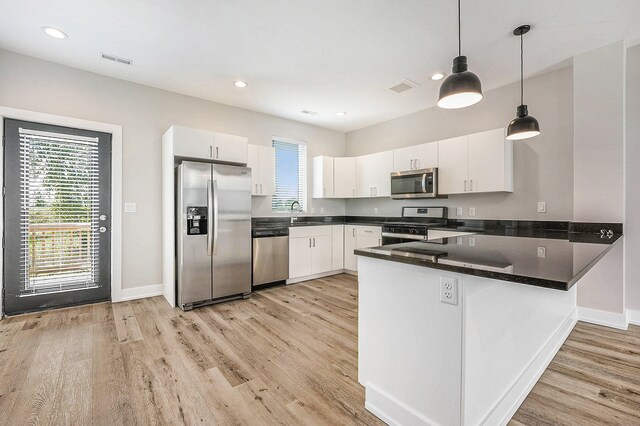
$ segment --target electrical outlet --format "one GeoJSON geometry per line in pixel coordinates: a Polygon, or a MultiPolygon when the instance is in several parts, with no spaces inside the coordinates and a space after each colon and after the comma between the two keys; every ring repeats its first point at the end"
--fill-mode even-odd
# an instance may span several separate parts
{"type": "Polygon", "coordinates": [[[540,258],[545,258],[546,256],[546,247],[542,246],[538,246],[540,247],[537,247],[537,256],[540,258]]]}
{"type": "Polygon", "coordinates": [[[441,276],[440,279],[440,302],[454,305],[458,305],[458,283],[456,278],[451,277],[441,276]]]}
{"type": "Polygon", "coordinates": [[[313,206],[311,209],[311,214],[315,214],[315,209],[313,206]]]}
{"type": "Polygon", "coordinates": [[[476,211],[475,207],[469,207],[469,216],[474,217],[472,216],[476,216],[476,211]]]}
{"type": "Polygon", "coordinates": [[[469,237],[468,242],[469,242],[469,246],[475,246],[475,237],[469,237]]]}
{"type": "Polygon", "coordinates": [[[457,238],[456,236],[456,244],[458,245],[462,245],[463,243],[463,238],[462,236],[458,236],[457,238]]]}
{"type": "Polygon", "coordinates": [[[324,207],[321,207],[320,212],[322,214],[324,214],[325,210],[324,207]]]}
{"type": "Polygon", "coordinates": [[[458,216],[462,216],[463,214],[463,209],[462,207],[458,207],[457,209],[456,207],[456,215],[458,216]]]}
{"type": "Polygon", "coordinates": [[[375,207],[374,210],[374,214],[378,214],[378,210],[379,211],[377,207],[375,207]]]}
{"type": "Polygon", "coordinates": [[[124,205],[124,212],[127,213],[135,213],[137,208],[136,203],[130,202],[125,202],[124,205]]]}
{"type": "Polygon", "coordinates": [[[537,212],[540,213],[546,213],[546,202],[542,201],[541,201],[537,203],[537,212]]]}

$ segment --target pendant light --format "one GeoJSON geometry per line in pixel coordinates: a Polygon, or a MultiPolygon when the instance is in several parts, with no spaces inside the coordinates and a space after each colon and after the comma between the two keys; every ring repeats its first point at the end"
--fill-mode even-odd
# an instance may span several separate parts
{"type": "Polygon", "coordinates": [[[480,80],[476,75],[468,70],[467,57],[461,55],[461,23],[460,0],[458,0],[458,55],[453,61],[452,74],[447,77],[440,87],[439,98],[437,104],[440,108],[449,109],[456,109],[470,106],[479,102],[483,97],[480,80]]]}
{"type": "Polygon", "coordinates": [[[539,122],[533,117],[528,115],[528,109],[523,100],[523,35],[530,31],[530,25],[521,25],[513,31],[513,34],[520,37],[520,46],[521,56],[520,67],[521,73],[520,77],[521,89],[521,100],[520,104],[517,108],[517,117],[509,123],[507,133],[507,139],[512,140],[520,140],[530,138],[540,134],[539,122]]]}

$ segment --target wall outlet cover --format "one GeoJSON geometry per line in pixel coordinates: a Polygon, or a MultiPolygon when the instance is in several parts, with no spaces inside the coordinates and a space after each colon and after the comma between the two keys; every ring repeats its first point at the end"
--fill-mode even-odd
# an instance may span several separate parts
{"type": "Polygon", "coordinates": [[[546,202],[542,201],[541,201],[537,203],[537,212],[540,213],[546,213],[546,202]]]}
{"type": "Polygon", "coordinates": [[[378,214],[378,210],[379,211],[377,207],[375,207],[374,210],[374,214],[378,214]]]}
{"type": "Polygon", "coordinates": [[[311,214],[315,214],[315,209],[313,206],[311,209],[311,214]]]}
{"type": "Polygon", "coordinates": [[[458,281],[456,278],[444,276],[440,276],[440,302],[453,305],[458,305],[458,281]]]}
{"type": "Polygon", "coordinates": [[[475,246],[475,237],[469,237],[468,242],[469,242],[469,246],[475,246]]]}
{"type": "Polygon", "coordinates": [[[462,216],[463,214],[463,209],[462,207],[458,207],[457,209],[456,207],[456,215],[458,216],[462,216]]]}
{"type": "Polygon", "coordinates": [[[127,213],[135,213],[137,208],[137,207],[136,203],[130,202],[125,202],[124,205],[124,212],[127,213]]]}
{"type": "Polygon", "coordinates": [[[469,207],[469,216],[473,216],[472,217],[476,215],[476,211],[475,207],[469,207]]]}
{"type": "Polygon", "coordinates": [[[542,246],[538,246],[540,247],[537,247],[537,256],[540,258],[545,258],[546,256],[546,247],[542,246]]]}
{"type": "Polygon", "coordinates": [[[322,214],[324,214],[325,210],[324,207],[321,207],[320,212],[322,214]]]}
{"type": "Polygon", "coordinates": [[[462,245],[463,243],[463,238],[462,236],[458,236],[457,238],[456,236],[456,244],[458,245],[462,245]]]}

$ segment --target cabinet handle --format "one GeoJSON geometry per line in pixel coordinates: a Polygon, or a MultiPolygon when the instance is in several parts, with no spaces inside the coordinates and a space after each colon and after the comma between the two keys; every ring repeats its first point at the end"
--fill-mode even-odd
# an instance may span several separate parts
{"type": "Polygon", "coordinates": [[[263,187],[261,183],[260,186],[260,194],[263,194],[263,187]]]}
{"type": "Polygon", "coordinates": [[[353,231],[353,237],[356,237],[356,229],[354,226],[353,231]]]}
{"type": "Polygon", "coordinates": [[[356,197],[355,196],[355,188],[352,188],[352,196],[356,197]]]}
{"type": "Polygon", "coordinates": [[[313,247],[317,246],[316,245],[316,241],[314,237],[313,239],[313,247]]]}
{"type": "Polygon", "coordinates": [[[309,248],[313,247],[312,246],[312,242],[310,237],[309,239],[309,248]]]}
{"type": "Polygon", "coordinates": [[[417,169],[419,169],[419,159],[415,159],[415,163],[414,161],[415,167],[417,169]]]}
{"type": "Polygon", "coordinates": [[[210,158],[213,158],[213,148],[214,147],[210,146],[210,158]]]}
{"type": "Polygon", "coordinates": [[[467,180],[464,180],[464,192],[467,192],[467,180]]]}
{"type": "Polygon", "coordinates": [[[374,196],[377,196],[377,187],[374,187],[374,196]]]}
{"type": "Polygon", "coordinates": [[[469,189],[470,187],[469,191],[472,192],[473,192],[473,180],[468,181],[470,182],[469,189]]]}
{"type": "Polygon", "coordinates": [[[374,231],[370,230],[364,230],[365,233],[371,233],[374,231]]]}
{"type": "Polygon", "coordinates": [[[219,147],[216,147],[216,158],[219,158],[219,147]]]}
{"type": "Polygon", "coordinates": [[[413,166],[414,161],[412,158],[410,161],[410,169],[414,170],[412,169],[414,169],[414,164],[413,166]]]}
{"type": "Polygon", "coordinates": [[[379,246],[383,245],[381,243],[381,239],[378,240],[379,246]]]}

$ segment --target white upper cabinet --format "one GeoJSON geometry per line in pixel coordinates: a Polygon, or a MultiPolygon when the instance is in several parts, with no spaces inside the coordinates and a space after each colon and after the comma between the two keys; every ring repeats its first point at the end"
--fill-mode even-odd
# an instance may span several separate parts
{"type": "Polygon", "coordinates": [[[438,142],[432,142],[423,144],[396,149],[393,152],[393,171],[400,171],[413,170],[438,167],[438,142]]]}
{"type": "Polygon", "coordinates": [[[506,139],[505,128],[501,128],[484,132],[469,135],[469,192],[496,192],[500,191],[509,192],[513,192],[513,157],[512,152],[513,142],[506,139]]]}
{"type": "Polygon", "coordinates": [[[340,157],[333,159],[334,185],[334,198],[352,198],[356,196],[356,157],[340,157]]]}
{"type": "Polygon", "coordinates": [[[330,198],[334,197],[334,160],[332,157],[324,156],[318,156],[313,158],[312,165],[313,163],[313,198],[330,198]]]}
{"type": "Polygon", "coordinates": [[[247,166],[252,169],[252,195],[259,196],[268,196],[274,194],[275,186],[275,149],[271,147],[266,146],[248,145],[248,157],[247,166]]]}
{"type": "Polygon", "coordinates": [[[356,197],[386,197],[390,196],[390,174],[393,170],[393,151],[386,151],[357,157],[356,164],[356,197]]]}
{"type": "Polygon", "coordinates": [[[438,174],[438,189],[440,194],[455,194],[475,192],[513,192],[512,141],[505,140],[505,128],[492,130],[445,140],[438,142],[439,165],[438,174]]]}
{"type": "Polygon", "coordinates": [[[172,138],[174,156],[197,159],[212,160],[242,164],[246,164],[248,159],[248,154],[247,150],[248,138],[203,130],[173,125],[168,132],[172,138]]]}
{"type": "Polygon", "coordinates": [[[457,194],[467,192],[468,178],[468,163],[469,159],[468,140],[468,135],[444,140],[438,142],[439,163],[438,170],[438,193],[443,194],[457,194]]]}
{"type": "Polygon", "coordinates": [[[222,133],[214,132],[213,135],[213,158],[216,160],[242,164],[246,164],[248,159],[248,139],[244,137],[231,135],[222,133]]]}

